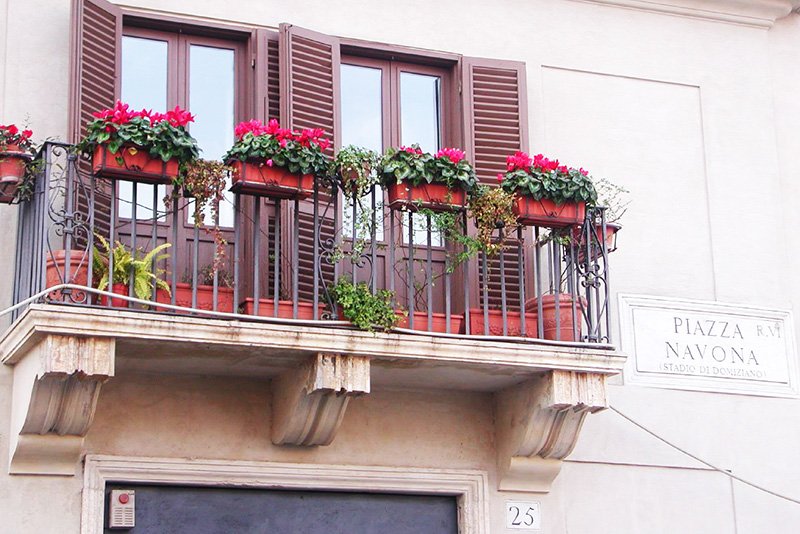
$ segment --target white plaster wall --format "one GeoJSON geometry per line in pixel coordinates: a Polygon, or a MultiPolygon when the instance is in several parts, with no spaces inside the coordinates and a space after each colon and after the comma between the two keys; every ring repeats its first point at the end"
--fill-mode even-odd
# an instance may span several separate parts
{"type": "MultiPolygon", "coordinates": [[[[527,62],[531,148],[585,167],[633,190],[633,202],[619,237],[621,249],[613,255],[614,291],[709,299],[788,308],[800,304],[798,209],[800,158],[800,15],[790,15],[769,30],[560,0],[482,2],[457,0],[389,2],[306,2],[186,0],[131,0],[128,4],[151,9],[273,27],[284,21],[333,34],[480,56],[522,60],[527,62]]],[[[269,445],[268,387],[251,381],[134,376],[116,378],[105,387],[86,450],[99,453],[486,469],[495,484],[491,400],[484,394],[378,392],[353,404],[334,446],[312,450],[284,449],[269,445]]],[[[609,412],[589,417],[577,447],[549,495],[527,496],[542,502],[546,532],[555,534],[612,532],[793,533],[800,522],[800,507],[757,492],[701,466],[609,412]]],[[[800,401],[619,386],[611,387],[611,404],[659,434],[716,465],[779,492],[800,498],[800,465],[796,460],[800,437],[800,401]]],[[[0,122],[30,122],[38,137],[65,137],[67,123],[69,2],[65,0],[0,0],[0,122]]],[[[0,384],[0,533],[11,524],[14,532],[78,531],[81,478],[7,477],[10,372],[2,368],[0,384]]],[[[15,208],[0,207],[0,251],[13,248],[15,208]]],[[[491,502],[493,532],[503,532],[502,501],[526,496],[494,493],[491,502]]],[[[0,256],[0,280],[9,280],[14,261],[8,253],[0,256]]],[[[9,284],[0,288],[0,307],[9,301],[9,284]]]]}

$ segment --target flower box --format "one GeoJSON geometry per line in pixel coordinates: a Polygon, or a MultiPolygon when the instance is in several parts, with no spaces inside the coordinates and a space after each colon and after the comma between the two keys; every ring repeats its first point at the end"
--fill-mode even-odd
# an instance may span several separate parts
{"type": "Polygon", "coordinates": [[[127,144],[122,146],[116,154],[110,152],[106,145],[98,145],[93,152],[92,168],[95,175],[102,178],[118,179],[145,183],[169,185],[178,176],[179,168],[177,159],[171,159],[166,162],[159,158],[152,157],[147,150],[141,147],[127,144]]]}
{"type": "MultiPolygon", "coordinates": [[[[259,299],[259,308],[257,314],[255,313],[254,298],[248,298],[242,303],[243,313],[247,315],[256,315],[263,317],[275,317],[274,310],[274,303],[273,299],[259,299]]],[[[308,320],[315,320],[314,313],[313,303],[308,301],[298,301],[297,306],[297,319],[308,320]]],[[[293,305],[293,301],[289,300],[278,300],[278,318],[294,318],[293,305]]],[[[317,319],[321,319],[325,309],[325,305],[318,302],[318,308],[317,319]]]]}
{"type": "MultiPolygon", "coordinates": [[[[501,310],[493,309],[488,309],[489,332],[486,332],[484,320],[484,310],[481,308],[471,308],[469,322],[470,330],[469,335],[480,335],[503,336],[503,314],[501,310]]],[[[506,336],[510,336],[534,338],[538,337],[538,318],[535,312],[527,311],[525,314],[525,333],[522,332],[521,317],[520,312],[506,311],[506,336]]],[[[461,332],[466,334],[466,328],[461,332]]]]}
{"type": "MultiPolygon", "coordinates": [[[[448,333],[446,313],[432,313],[432,329],[428,329],[428,312],[418,311],[414,313],[414,319],[413,330],[448,333]]],[[[457,334],[461,333],[463,328],[464,316],[459,314],[451,314],[450,319],[450,328],[449,333],[453,334],[457,334]]],[[[411,328],[409,318],[404,312],[396,311],[400,321],[395,325],[399,328],[411,328]]]]}
{"type": "Polygon", "coordinates": [[[530,196],[517,195],[515,199],[514,210],[518,218],[518,222],[523,225],[530,226],[565,227],[580,225],[584,221],[586,206],[584,202],[566,202],[559,205],[547,199],[536,200],[530,196]]]}
{"type": "MultiPolygon", "coordinates": [[[[558,310],[559,324],[557,329],[556,318],[556,295],[552,294],[542,295],[542,302],[543,332],[544,339],[564,341],[581,341],[581,336],[583,307],[587,304],[582,297],[580,303],[573,295],[566,293],[560,293],[558,301],[559,305],[558,310]],[[575,317],[573,322],[573,301],[575,305],[575,317]],[[574,329],[577,331],[577,340],[574,329]]],[[[534,298],[526,302],[526,312],[538,312],[538,300],[534,298]]]]}
{"type": "Polygon", "coordinates": [[[237,160],[227,162],[234,170],[231,190],[236,192],[281,199],[306,199],[313,193],[314,183],[314,176],[310,174],[295,174],[282,167],[270,166],[262,161],[250,161],[244,162],[237,160]]]}
{"type": "MultiPolygon", "coordinates": [[[[86,286],[88,282],[88,270],[89,256],[84,250],[71,250],[68,256],[65,250],[56,250],[47,256],[46,267],[46,289],[65,283],[67,265],[69,268],[69,283],[79,285],[86,286]]],[[[47,298],[53,301],[67,301],[75,303],[87,302],[86,292],[73,290],[69,295],[62,294],[62,290],[57,290],[48,294],[47,298]]]]}
{"type": "Polygon", "coordinates": [[[425,183],[418,185],[412,185],[404,182],[400,183],[393,182],[388,185],[387,189],[389,206],[394,209],[401,208],[406,208],[413,211],[420,207],[426,208],[436,211],[453,211],[463,209],[466,204],[466,192],[462,189],[450,189],[447,185],[438,183],[425,183]]]}
{"type": "MultiPolygon", "coordinates": [[[[214,310],[214,289],[212,285],[197,285],[197,302],[196,306],[192,306],[192,285],[188,283],[177,283],[175,289],[175,305],[183,307],[210,311],[214,310]]],[[[226,287],[217,287],[217,300],[216,311],[228,313],[232,313],[234,308],[233,289],[226,287]]],[[[165,304],[172,304],[172,300],[170,294],[163,290],[156,291],[156,301],[165,304]]],[[[156,311],[161,311],[175,313],[188,313],[190,312],[169,309],[160,307],[155,307],[156,311]]]]}
{"type": "Polygon", "coordinates": [[[4,203],[9,204],[13,202],[18,187],[24,177],[27,162],[31,157],[17,145],[10,144],[0,148],[0,203],[4,203]]]}

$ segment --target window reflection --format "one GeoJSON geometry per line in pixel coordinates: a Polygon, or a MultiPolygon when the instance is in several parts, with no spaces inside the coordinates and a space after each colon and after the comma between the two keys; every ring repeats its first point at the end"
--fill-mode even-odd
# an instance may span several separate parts
{"type": "Polygon", "coordinates": [[[407,146],[417,142],[425,152],[435,152],[440,149],[441,123],[440,88],[441,82],[439,77],[405,72],[401,72],[400,79],[400,91],[402,144],[407,146]]]}
{"type": "MultiPolygon", "coordinates": [[[[167,108],[168,45],[166,41],[127,36],[123,36],[121,55],[122,60],[121,71],[121,99],[135,109],[144,108],[164,112],[167,108]]],[[[151,219],[153,215],[153,187],[145,184],[137,184],[137,219],[151,219]]],[[[126,181],[118,181],[118,209],[120,218],[132,218],[133,183],[126,181]]],[[[160,210],[160,199],[164,198],[166,190],[164,186],[159,186],[155,205],[159,212],[159,219],[164,221],[164,212],[160,210]]]]}
{"type": "MultiPolygon", "coordinates": [[[[195,117],[195,121],[189,125],[191,134],[197,139],[202,158],[210,160],[220,160],[229,147],[233,144],[233,133],[235,117],[235,55],[233,50],[191,44],[189,58],[189,109],[195,117]]],[[[233,227],[233,196],[226,188],[225,199],[220,203],[219,214],[219,225],[227,227],[233,227]]],[[[205,210],[206,224],[212,224],[210,206],[205,210]]]]}
{"type": "MultiPolygon", "coordinates": [[[[342,64],[340,73],[341,87],[341,118],[342,146],[355,145],[381,153],[383,148],[382,97],[382,69],[342,64]]],[[[383,240],[384,235],[383,220],[383,190],[378,185],[375,189],[376,215],[376,239],[383,240]]],[[[343,207],[343,232],[346,237],[353,237],[353,201],[345,201],[343,207]]],[[[370,217],[364,217],[363,224],[357,224],[357,231],[360,237],[369,238],[371,221],[370,217]]],[[[356,211],[356,220],[360,219],[359,214],[362,208],[371,209],[372,200],[368,194],[361,199],[356,211]]]]}

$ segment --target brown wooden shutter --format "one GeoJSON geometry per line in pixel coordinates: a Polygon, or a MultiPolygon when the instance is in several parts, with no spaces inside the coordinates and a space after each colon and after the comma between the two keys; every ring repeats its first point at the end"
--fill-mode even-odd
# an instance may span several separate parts
{"type": "Polygon", "coordinates": [[[83,136],[87,124],[93,119],[92,113],[101,109],[113,106],[120,92],[120,67],[122,16],[120,9],[104,0],[73,0],[73,23],[70,103],[72,107],[70,115],[70,140],[75,143],[83,136]]]}
{"type": "MultiPolygon", "coordinates": [[[[279,81],[280,121],[282,126],[298,130],[321,127],[332,142],[327,152],[332,157],[335,147],[339,147],[339,90],[340,50],[338,38],[322,34],[287,24],[281,24],[278,51],[280,68],[278,73],[279,81]]],[[[313,202],[309,200],[299,202],[299,288],[299,298],[309,301],[313,299],[313,275],[315,271],[313,202]]],[[[332,209],[325,209],[331,199],[324,189],[320,191],[319,230],[321,241],[335,239],[332,209]]],[[[288,252],[283,257],[283,272],[288,275],[292,272],[291,235],[292,209],[286,209],[283,227],[283,250],[288,252]]],[[[326,262],[321,262],[321,283],[332,284],[334,276],[334,267],[326,262]]],[[[291,294],[290,276],[283,276],[287,295],[291,294]]]]}
{"type": "MultiPolygon", "coordinates": [[[[78,142],[85,133],[87,124],[93,119],[92,113],[112,106],[120,93],[120,85],[122,14],[119,8],[104,0],[73,0],[72,9],[71,73],[69,138],[71,142],[78,142]]],[[[95,200],[94,221],[95,231],[108,236],[110,228],[110,184],[98,180],[95,189],[95,200]]],[[[89,220],[90,204],[89,183],[90,164],[82,159],[79,165],[86,188],[76,188],[76,210],[89,220]]]]}
{"type": "Polygon", "coordinates": [[[506,157],[516,151],[528,149],[527,126],[527,109],[525,63],[465,57],[462,62],[463,116],[466,148],[480,181],[496,185],[496,175],[506,170],[506,157]]]}

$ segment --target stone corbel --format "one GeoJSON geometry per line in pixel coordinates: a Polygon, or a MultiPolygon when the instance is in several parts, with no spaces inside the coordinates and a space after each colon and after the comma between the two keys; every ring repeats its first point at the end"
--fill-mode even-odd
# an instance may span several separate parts
{"type": "Polygon", "coordinates": [[[366,357],[322,353],[316,355],[299,367],[285,373],[272,382],[272,442],[278,445],[300,445],[305,446],[328,445],[333,441],[351,398],[368,394],[370,390],[370,360],[366,357]]]}
{"type": "Polygon", "coordinates": [[[499,487],[500,491],[549,492],[553,481],[560,471],[563,459],[571,453],[576,443],[583,421],[587,415],[607,408],[605,375],[600,374],[554,370],[542,376],[497,393],[495,397],[495,413],[498,461],[499,487]]]}
{"type": "Polygon", "coordinates": [[[113,338],[85,337],[51,334],[41,338],[23,354],[12,354],[3,362],[14,366],[13,377],[9,473],[16,474],[74,475],[82,451],[83,441],[93,419],[101,385],[114,375],[115,342],[113,338]]]}

